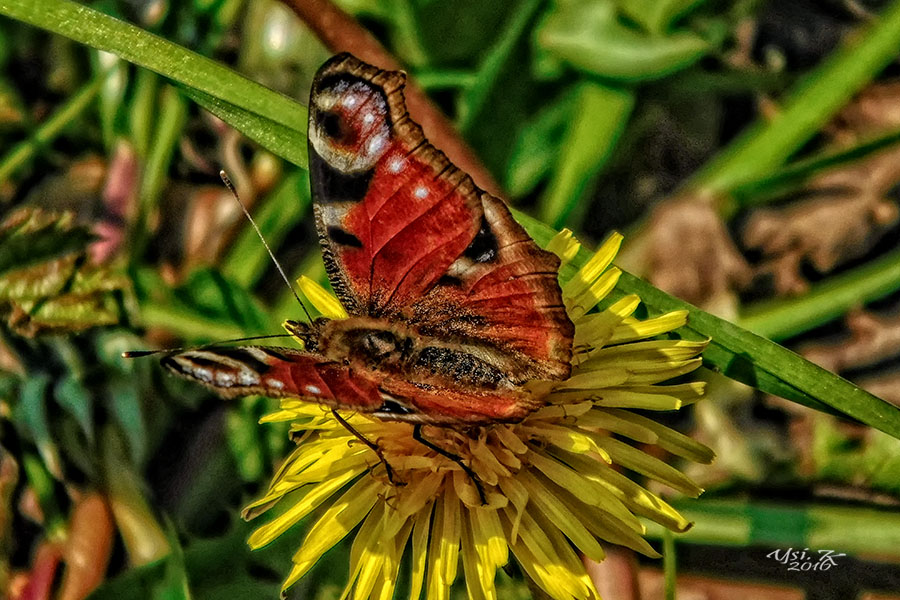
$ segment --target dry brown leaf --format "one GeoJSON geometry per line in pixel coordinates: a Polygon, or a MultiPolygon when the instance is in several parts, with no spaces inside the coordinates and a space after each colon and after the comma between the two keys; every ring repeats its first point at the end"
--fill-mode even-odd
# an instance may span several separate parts
{"type": "Polygon", "coordinates": [[[735,246],[723,222],[711,204],[701,199],[687,198],[674,198],[659,204],[654,211],[650,225],[650,263],[652,283],[665,291],[695,304],[703,304],[732,290],[742,288],[749,282],[751,273],[748,265],[735,246]]]}

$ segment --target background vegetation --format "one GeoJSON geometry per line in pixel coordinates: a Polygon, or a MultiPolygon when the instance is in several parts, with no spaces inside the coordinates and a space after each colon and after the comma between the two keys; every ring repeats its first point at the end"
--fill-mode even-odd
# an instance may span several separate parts
{"type": "MultiPolygon", "coordinates": [[[[82,5],[63,0],[1,1],[0,51],[0,586],[13,598],[119,598],[274,598],[301,530],[259,553],[249,553],[237,508],[262,490],[289,443],[283,429],[255,423],[274,405],[262,397],[227,403],[162,373],[153,359],[124,360],[121,351],[276,333],[299,309],[216,174],[226,168],[288,272],[326,282],[312,228],[305,151],[305,101],[313,72],[335,49],[356,48],[367,30],[394,56],[469,145],[464,152],[479,183],[511,200],[537,240],[566,225],[586,242],[601,240],[612,228],[624,231],[630,244],[618,263],[674,295],[625,275],[619,290],[641,293],[651,314],[684,306],[675,296],[697,305],[682,336],[713,339],[704,359],[712,397],[670,420],[717,450],[718,463],[690,474],[709,490],[699,501],[678,503],[698,525],[675,542],[687,591],[715,597],[715,580],[766,581],[809,598],[852,598],[866,590],[900,593],[900,416],[900,255],[896,185],[898,181],[900,1],[526,0],[503,2],[412,0],[344,0],[339,3],[358,23],[322,30],[323,1],[108,0],[82,5]],[[766,553],[791,547],[847,553],[829,572],[791,573],[766,553]],[[858,388],[766,340],[779,341],[860,384],[858,388]]],[[[334,598],[346,577],[347,548],[338,548],[291,593],[294,598],[334,598]]],[[[514,565],[504,576],[504,599],[530,595],[514,565]]],[[[644,598],[655,598],[660,564],[641,569],[644,598]]],[[[630,558],[605,578],[631,577],[630,558]]],[[[450,132],[433,141],[458,142],[450,132]]]]}

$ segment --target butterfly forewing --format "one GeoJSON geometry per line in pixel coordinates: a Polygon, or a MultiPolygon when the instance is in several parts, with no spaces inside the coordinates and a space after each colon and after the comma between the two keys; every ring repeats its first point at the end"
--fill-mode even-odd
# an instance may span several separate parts
{"type": "Polygon", "coordinates": [[[421,129],[409,119],[402,93],[403,76],[367,65],[348,55],[338,55],[323,66],[314,82],[310,100],[310,161],[319,234],[332,283],[351,313],[408,321],[431,334],[475,339],[508,350],[521,364],[521,380],[536,377],[559,378],[568,375],[573,327],[565,312],[557,279],[558,259],[537,246],[511,216],[503,202],[478,189],[470,179],[424,139],[421,129]],[[346,183],[367,180],[367,186],[346,183]],[[346,156],[367,157],[352,162],[346,156]]]}

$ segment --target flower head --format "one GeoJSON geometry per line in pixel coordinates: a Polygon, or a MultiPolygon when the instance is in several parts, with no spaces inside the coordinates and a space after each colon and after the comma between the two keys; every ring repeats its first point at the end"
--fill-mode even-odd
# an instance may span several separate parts
{"type": "MultiPolygon", "coordinates": [[[[675,410],[703,397],[703,383],[658,384],[696,369],[706,342],[652,338],[686,324],[686,312],[675,312],[642,321],[632,317],[641,300],[629,295],[596,310],[618,281],[620,270],[610,266],[622,239],[614,234],[576,273],[562,282],[564,303],[575,326],[572,374],[565,382],[555,382],[545,405],[520,422],[462,429],[426,426],[429,441],[467,464],[479,481],[475,482],[456,461],[413,439],[413,425],[349,413],[342,416],[362,436],[377,443],[394,472],[392,483],[383,462],[322,406],[292,399],[282,400],[280,410],[262,421],[290,421],[300,441],[279,469],[267,493],[244,511],[250,519],[280,500],[293,502],[284,512],[254,532],[248,543],[255,548],[265,545],[322,505],[329,506],[307,533],[284,585],[285,589],[303,577],[327,550],[359,526],[353,543],[347,593],[356,598],[392,599],[402,554],[412,545],[412,598],[445,599],[457,574],[460,556],[470,598],[496,599],[495,572],[513,556],[530,578],[555,600],[599,597],[576,551],[596,561],[605,558],[600,540],[622,545],[651,556],[657,555],[643,537],[645,529],[640,516],[679,532],[691,525],[664,500],[619,472],[624,468],[694,497],[703,491],[678,470],[632,445],[652,443],[678,456],[704,463],[714,458],[707,447],[630,409],[675,410]],[[482,504],[479,484],[487,501],[482,504]]],[[[310,280],[301,280],[301,288],[321,313],[332,318],[347,317],[339,303],[310,280]]],[[[566,265],[581,248],[570,232],[563,231],[548,246],[566,265]]]]}

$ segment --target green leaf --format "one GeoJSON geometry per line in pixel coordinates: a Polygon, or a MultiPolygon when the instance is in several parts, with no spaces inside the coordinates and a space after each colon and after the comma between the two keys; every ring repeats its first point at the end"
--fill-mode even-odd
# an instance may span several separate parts
{"type": "Polygon", "coordinates": [[[25,426],[31,438],[36,445],[44,466],[48,472],[58,479],[62,479],[62,465],[57,447],[51,434],[46,405],[46,392],[50,382],[50,377],[45,373],[31,373],[20,389],[19,401],[16,407],[16,420],[25,426]]]}
{"type": "Polygon", "coordinates": [[[115,298],[110,295],[90,293],[86,294],[71,293],[39,301],[13,302],[14,311],[9,323],[14,330],[21,335],[31,337],[44,333],[67,331],[72,332],[99,326],[116,324],[120,318],[119,306],[115,298]]]}
{"type": "Polygon", "coordinates": [[[244,482],[251,483],[262,480],[266,473],[265,447],[263,439],[265,431],[257,425],[264,411],[257,409],[266,405],[267,400],[256,396],[240,398],[237,406],[231,407],[227,414],[225,427],[228,444],[239,475],[244,482]]]}
{"type": "Polygon", "coordinates": [[[94,442],[94,427],[92,411],[93,405],[91,395],[78,379],[68,374],[54,386],[54,398],[59,406],[71,415],[77,423],[89,442],[94,442]]]}
{"type": "Polygon", "coordinates": [[[589,185],[609,159],[627,123],[634,104],[634,93],[629,90],[610,87],[599,83],[586,81],[579,84],[576,92],[575,107],[557,159],[557,165],[547,189],[539,203],[539,219],[556,227],[562,226],[584,197],[589,185]]]}
{"type": "Polygon", "coordinates": [[[154,600],[191,600],[192,596],[190,591],[184,553],[174,527],[170,525],[167,532],[167,536],[171,550],[168,556],[164,559],[165,565],[161,586],[153,596],[154,600]]]}
{"type": "Polygon", "coordinates": [[[199,315],[215,318],[223,322],[235,324],[248,334],[263,334],[270,333],[269,326],[273,324],[267,313],[260,304],[246,289],[224,276],[219,271],[209,268],[202,268],[191,272],[184,284],[174,290],[180,304],[199,315]]]}
{"type": "Polygon", "coordinates": [[[48,536],[52,536],[56,534],[64,534],[66,530],[66,521],[62,514],[55,495],[53,476],[47,467],[46,463],[40,460],[30,452],[26,451],[22,455],[20,459],[25,477],[30,488],[34,493],[36,497],[45,521],[43,527],[48,536]]]}
{"type": "Polygon", "coordinates": [[[108,383],[106,395],[108,408],[115,418],[116,422],[124,434],[124,438],[127,442],[133,464],[141,465],[146,457],[148,443],[145,419],[142,411],[140,397],[134,380],[117,377],[108,383]]]}
{"type": "Polygon", "coordinates": [[[642,81],[660,78],[690,65],[710,51],[709,44],[697,35],[687,32],[679,32],[664,36],[649,36],[627,26],[620,21],[611,0],[559,1],[555,10],[548,14],[537,33],[538,44],[547,52],[579,69],[598,76],[626,81],[642,81]]]}
{"type": "MultiPolygon", "coordinates": [[[[710,339],[709,346],[703,355],[704,366],[720,372],[731,378],[766,392],[821,410],[837,411],[900,439],[900,409],[870,394],[837,375],[829,372],[776,343],[695,307],[669,295],[624,271],[615,290],[617,295],[638,294],[652,316],[676,310],[688,310],[688,325],[678,331],[687,339],[710,339]]],[[[546,244],[556,233],[552,228],[515,210],[515,217],[538,243],[546,244]]],[[[583,248],[568,267],[574,269],[584,263],[592,254],[583,248]]]]}
{"type": "Polygon", "coordinates": [[[706,0],[616,0],[619,9],[626,15],[652,33],[657,34],[664,34],[677,19],[695,8],[706,0]]]}
{"type": "Polygon", "coordinates": [[[105,267],[93,266],[83,260],[87,244],[95,238],[87,229],[73,224],[72,215],[51,213],[31,208],[23,208],[9,216],[0,226],[0,307],[8,304],[9,324],[19,335],[32,336],[48,330],[78,330],[117,322],[120,315],[119,304],[112,292],[128,289],[129,283],[125,277],[105,267]]]}
{"type": "MultiPolygon", "coordinates": [[[[0,225],[0,276],[15,270],[66,256],[73,253],[83,252],[86,245],[95,238],[86,228],[73,226],[72,214],[61,215],[25,208],[10,214],[0,225]]],[[[11,297],[15,295],[8,285],[0,291],[0,295],[11,297]]]]}
{"type": "Polygon", "coordinates": [[[832,482],[838,481],[848,486],[864,487],[883,491],[893,495],[900,493],[900,440],[878,433],[866,436],[860,441],[837,421],[826,417],[818,417],[813,422],[811,455],[815,464],[816,479],[832,482]]]}

